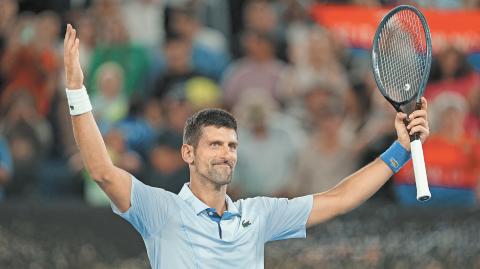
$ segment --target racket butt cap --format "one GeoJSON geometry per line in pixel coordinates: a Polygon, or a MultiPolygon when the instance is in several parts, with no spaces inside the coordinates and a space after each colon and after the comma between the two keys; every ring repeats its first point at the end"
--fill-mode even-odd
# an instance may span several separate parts
{"type": "Polygon", "coordinates": [[[417,200],[421,202],[427,201],[432,197],[429,195],[423,195],[418,197],[417,196],[417,200]]]}

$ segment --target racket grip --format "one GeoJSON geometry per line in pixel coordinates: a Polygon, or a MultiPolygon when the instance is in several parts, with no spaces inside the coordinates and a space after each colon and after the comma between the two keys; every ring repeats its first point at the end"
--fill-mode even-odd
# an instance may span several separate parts
{"type": "Polygon", "coordinates": [[[429,189],[426,171],[422,145],[420,140],[415,140],[411,142],[411,152],[414,172],[417,192],[417,201],[426,201],[431,198],[431,194],[429,189]]]}

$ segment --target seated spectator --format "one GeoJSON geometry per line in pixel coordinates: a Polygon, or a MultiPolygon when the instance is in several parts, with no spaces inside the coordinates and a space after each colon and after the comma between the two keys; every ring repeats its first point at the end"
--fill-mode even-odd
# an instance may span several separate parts
{"type": "Polygon", "coordinates": [[[459,94],[468,99],[471,94],[476,88],[480,87],[480,75],[474,71],[467,59],[465,52],[458,48],[452,45],[445,46],[433,60],[430,75],[430,79],[425,92],[426,97],[433,100],[437,95],[442,93],[446,90],[458,93],[459,94]]]}
{"type": "Polygon", "coordinates": [[[298,150],[298,145],[289,130],[297,128],[289,125],[287,121],[282,121],[284,115],[278,115],[277,108],[277,103],[263,90],[253,90],[251,91],[246,91],[235,108],[234,111],[239,123],[238,134],[241,145],[238,151],[238,161],[234,176],[233,185],[234,192],[241,197],[254,196],[284,196],[287,192],[287,187],[291,173],[293,162],[298,150]]]}
{"type": "Polygon", "coordinates": [[[97,69],[97,84],[98,92],[92,96],[92,106],[96,108],[93,112],[98,125],[102,133],[106,133],[114,124],[122,119],[127,115],[128,109],[128,100],[125,96],[122,90],[124,77],[124,73],[121,66],[113,62],[106,62],[97,69]]]}
{"type": "Polygon", "coordinates": [[[181,157],[180,150],[182,143],[182,136],[176,133],[167,130],[160,135],[150,152],[149,159],[150,167],[147,173],[146,179],[146,183],[151,186],[158,187],[174,193],[179,193],[184,183],[189,181],[188,167],[181,157]]]}
{"type": "Polygon", "coordinates": [[[92,58],[93,53],[97,45],[97,41],[100,34],[97,25],[98,21],[89,9],[85,11],[81,13],[77,21],[78,27],[78,34],[81,39],[79,47],[80,64],[81,64],[83,70],[90,70],[90,65],[92,58]]]}
{"type": "Polygon", "coordinates": [[[333,187],[344,178],[354,172],[357,167],[356,157],[350,143],[344,139],[344,135],[342,135],[342,125],[344,124],[345,108],[344,101],[339,93],[327,88],[317,88],[305,96],[305,103],[315,99],[320,101],[309,103],[309,118],[312,123],[312,129],[311,136],[305,147],[298,152],[296,163],[293,174],[290,179],[289,196],[294,197],[306,195],[310,193],[317,193],[325,191],[333,187]]]}
{"type": "Polygon", "coordinates": [[[160,0],[142,0],[138,1],[122,1],[122,15],[124,19],[126,28],[131,39],[147,48],[152,49],[162,45],[164,38],[164,12],[166,1],[160,0]]]}
{"type": "Polygon", "coordinates": [[[243,42],[245,53],[244,57],[236,61],[230,66],[225,75],[222,87],[224,91],[224,101],[227,107],[233,107],[242,95],[244,90],[253,89],[262,90],[276,100],[279,98],[280,79],[285,69],[286,65],[276,58],[275,53],[275,44],[273,38],[270,33],[249,30],[244,34],[243,42]]]}
{"type": "MultiPolygon", "coordinates": [[[[467,136],[463,127],[467,105],[465,99],[457,94],[446,92],[437,97],[431,104],[432,134],[423,147],[427,173],[432,198],[425,204],[435,206],[451,206],[470,207],[476,205],[476,192],[478,187],[480,166],[479,144],[478,140],[467,136]]],[[[395,176],[395,190],[399,203],[403,205],[417,205],[415,181],[411,162],[395,176]]]]}
{"type": "Polygon", "coordinates": [[[25,90],[34,98],[36,110],[44,116],[49,112],[51,99],[57,82],[58,70],[59,66],[58,61],[58,57],[55,50],[58,40],[59,26],[59,20],[58,16],[51,12],[45,12],[36,17],[29,14],[23,14],[19,19],[9,38],[1,63],[1,71],[5,79],[5,88],[0,99],[3,106],[10,101],[14,92],[20,89],[25,90]]]}
{"type": "Polygon", "coordinates": [[[158,101],[154,99],[150,99],[145,102],[138,99],[132,99],[130,102],[128,115],[123,119],[115,124],[115,128],[121,130],[128,147],[129,148],[139,153],[144,160],[148,159],[148,154],[154,142],[164,125],[164,118],[162,110],[158,101]]]}
{"type": "Polygon", "coordinates": [[[52,144],[51,125],[36,111],[34,98],[25,91],[17,90],[11,99],[11,103],[7,105],[6,115],[0,127],[9,144],[13,163],[13,173],[11,182],[7,186],[6,192],[7,198],[12,197],[32,198],[38,194],[38,172],[49,151],[52,144]]]}
{"type": "MultiPolygon", "coordinates": [[[[270,33],[270,37],[275,45],[276,48],[283,47],[283,36],[280,28],[281,24],[276,9],[276,5],[267,0],[248,0],[236,5],[231,1],[232,9],[238,8],[242,8],[241,16],[233,16],[234,24],[234,31],[235,35],[232,44],[232,52],[235,58],[242,56],[243,34],[244,32],[249,30],[264,33],[270,33]]],[[[235,10],[232,14],[239,12],[235,10]]]]}
{"type": "Polygon", "coordinates": [[[184,38],[177,34],[173,34],[167,38],[164,48],[164,59],[160,58],[156,60],[165,60],[165,70],[159,70],[157,76],[153,79],[152,87],[149,92],[149,95],[155,97],[153,98],[161,99],[165,97],[169,91],[173,90],[174,87],[184,83],[189,79],[200,75],[195,69],[191,60],[191,44],[184,38]]]}
{"type": "Polygon", "coordinates": [[[192,46],[192,62],[196,69],[202,72],[202,74],[217,80],[220,79],[229,60],[229,53],[226,39],[220,31],[204,26],[198,18],[198,14],[194,8],[183,7],[185,8],[174,8],[172,14],[172,31],[187,39],[192,46]]]}
{"type": "MultiPolygon", "coordinates": [[[[114,164],[135,176],[141,178],[143,171],[143,167],[140,155],[128,148],[123,135],[119,129],[110,129],[105,136],[105,143],[108,152],[114,164]]],[[[110,205],[110,201],[108,198],[96,183],[91,179],[89,175],[85,173],[85,199],[88,204],[96,206],[106,206],[110,205]]]]}
{"type": "Polygon", "coordinates": [[[123,93],[126,97],[137,96],[143,96],[144,94],[141,87],[144,81],[144,79],[150,65],[149,55],[146,48],[132,42],[129,37],[124,25],[123,19],[120,15],[119,11],[115,12],[111,11],[113,14],[107,19],[104,18],[99,30],[102,34],[103,39],[100,39],[93,52],[90,64],[90,68],[87,72],[86,77],[86,86],[90,93],[94,94],[98,91],[96,83],[97,79],[95,75],[99,67],[106,62],[112,61],[117,63],[124,69],[124,79],[122,87],[123,93]]]}

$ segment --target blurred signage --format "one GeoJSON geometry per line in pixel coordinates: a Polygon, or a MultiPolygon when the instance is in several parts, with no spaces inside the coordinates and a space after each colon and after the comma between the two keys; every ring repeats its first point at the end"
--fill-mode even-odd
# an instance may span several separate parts
{"type": "MultiPolygon", "coordinates": [[[[350,46],[359,48],[370,49],[372,44],[373,37],[377,27],[383,17],[391,8],[385,8],[367,7],[344,5],[327,5],[319,4],[312,6],[311,13],[312,17],[317,23],[330,30],[336,35],[345,39],[350,46]]],[[[434,52],[439,50],[447,44],[453,44],[467,52],[471,53],[480,51],[480,11],[474,10],[444,10],[420,9],[426,18],[429,25],[432,36],[432,44],[434,52]]]]}

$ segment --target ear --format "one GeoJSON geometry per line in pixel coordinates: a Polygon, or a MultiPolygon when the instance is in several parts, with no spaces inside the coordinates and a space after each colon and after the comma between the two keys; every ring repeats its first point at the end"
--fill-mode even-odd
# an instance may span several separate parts
{"type": "Polygon", "coordinates": [[[187,144],[183,144],[181,148],[182,159],[188,164],[191,165],[195,164],[194,163],[194,151],[193,146],[187,144]]]}

